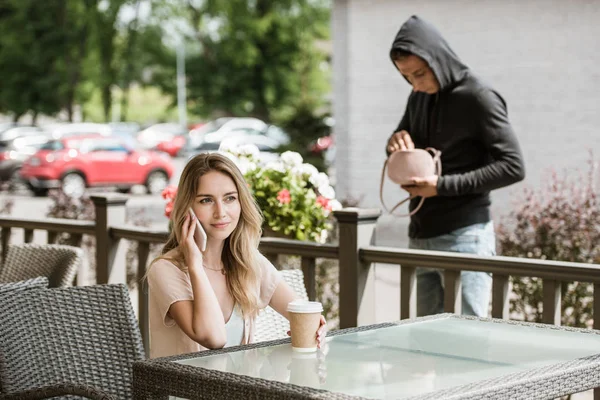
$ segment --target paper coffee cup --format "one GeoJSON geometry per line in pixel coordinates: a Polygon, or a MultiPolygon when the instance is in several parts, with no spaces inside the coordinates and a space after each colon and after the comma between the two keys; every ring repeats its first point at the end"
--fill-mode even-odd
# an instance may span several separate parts
{"type": "Polygon", "coordinates": [[[290,318],[290,324],[292,347],[294,351],[301,352],[313,352],[317,350],[317,331],[320,326],[320,319],[323,308],[321,303],[301,300],[297,300],[289,303],[287,308],[290,318]]]}

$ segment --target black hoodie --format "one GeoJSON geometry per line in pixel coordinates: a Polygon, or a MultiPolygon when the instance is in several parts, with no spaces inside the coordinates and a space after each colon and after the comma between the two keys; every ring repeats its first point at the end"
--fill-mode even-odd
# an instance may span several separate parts
{"type": "MultiPolygon", "coordinates": [[[[407,130],[417,148],[434,147],[442,152],[442,176],[438,179],[437,196],[426,199],[421,209],[411,217],[409,232],[410,238],[428,238],[446,234],[460,228],[490,221],[490,191],[524,180],[524,163],[518,143],[508,119],[505,101],[499,94],[476,77],[452,50],[435,27],[415,15],[404,23],[394,39],[392,50],[397,49],[417,55],[428,63],[440,84],[440,90],[434,94],[413,91],[409,96],[405,113],[395,131],[407,130]]],[[[409,209],[414,210],[420,199],[416,198],[411,201],[409,209]]]]}

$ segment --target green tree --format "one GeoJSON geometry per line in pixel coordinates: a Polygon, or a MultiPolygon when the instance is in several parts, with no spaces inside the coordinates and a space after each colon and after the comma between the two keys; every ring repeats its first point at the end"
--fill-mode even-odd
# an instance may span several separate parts
{"type": "MultiPolygon", "coordinates": [[[[112,103],[112,86],[116,84],[117,76],[117,68],[115,57],[117,55],[118,25],[117,19],[120,11],[124,4],[129,2],[126,0],[111,0],[104,2],[100,2],[96,0],[97,4],[90,10],[90,19],[93,23],[94,38],[95,40],[93,48],[98,52],[98,66],[97,85],[101,92],[102,102],[105,120],[109,122],[112,103]]],[[[135,29],[130,29],[129,34],[135,34],[135,29]]]]}
{"type": "Polygon", "coordinates": [[[201,115],[210,115],[216,113],[239,116],[250,115],[269,121],[302,102],[318,103],[328,88],[320,68],[327,55],[316,47],[316,41],[328,39],[329,3],[321,1],[297,0],[259,0],[253,1],[239,0],[198,2],[181,0],[180,5],[185,5],[183,15],[191,27],[190,40],[199,46],[199,50],[188,58],[186,68],[191,109],[201,115]]]}
{"type": "Polygon", "coordinates": [[[54,15],[64,16],[66,4],[64,0],[49,3],[47,8],[43,9],[33,0],[5,0],[0,5],[0,71],[2,78],[0,82],[0,109],[13,115],[15,122],[28,111],[42,112],[50,114],[58,112],[62,107],[64,69],[60,60],[60,55],[64,49],[64,31],[57,29],[54,15]]]}
{"type": "Polygon", "coordinates": [[[16,121],[26,113],[31,112],[35,118],[38,113],[53,115],[65,109],[71,121],[73,113],[73,106],[77,100],[77,88],[82,79],[82,64],[87,50],[89,34],[87,19],[88,10],[95,4],[96,0],[57,0],[46,3],[43,8],[36,0],[4,0],[0,5],[0,70],[2,74],[0,85],[0,107],[4,112],[11,113],[16,121]]]}

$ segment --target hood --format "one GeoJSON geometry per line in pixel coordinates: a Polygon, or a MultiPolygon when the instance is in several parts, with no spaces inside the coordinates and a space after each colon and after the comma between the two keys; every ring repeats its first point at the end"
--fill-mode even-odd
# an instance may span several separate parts
{"type": "Polygon", "coordinates": [[[462,80],[468,71],[468,67],[462,62],[450,47],[439,31],[431,24],[417,16],[412,16],[402,25],[393,42],[391,50],[397,49],[414,54],[425,60],[433,71],[440,85],[440,90],[443,90],[454,85],[462,80]]]}

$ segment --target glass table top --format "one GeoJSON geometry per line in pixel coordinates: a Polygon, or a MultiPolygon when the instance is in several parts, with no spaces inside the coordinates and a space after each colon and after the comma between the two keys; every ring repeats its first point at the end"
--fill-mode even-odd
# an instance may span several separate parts
{"type": "Polygon", "coordinates": [[[178,361],[183,364],[299,385],[370,398],[382,399],[415,396],[513,373],[554,364],[600,353],[600,335],[463,319],[448,317],[329,337],[325,349],[312,354],[293,353],[290,344],[258,348],[178,361]]]}

